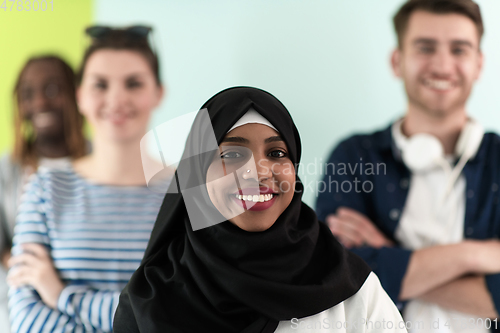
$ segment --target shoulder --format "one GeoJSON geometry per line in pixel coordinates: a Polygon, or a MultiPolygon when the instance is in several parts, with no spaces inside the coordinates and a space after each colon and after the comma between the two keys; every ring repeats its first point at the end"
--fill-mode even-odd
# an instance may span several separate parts
{"type": "Polygon", "coordinates": [[[345,327],[345,332],[383,332],[389,328],[387,325],[391,325],[392,331],[397,332],[406,332],[402,318],[399,312],[382,287],[377,276],[372,271],[358,292],[345,301],[338,304],[333,307],[315,315],[304,318],[295,318],[289,321],[281,321],[276,332],[282,333],[289,332],[305,332],[310,331],[333,332],[345,327]]]}
{"type": "Polygon", "coordinates": [[[497,179],[497,178],[500,173],[500,136],[495,133],[488,132],[484,134],[483,139],[478,150],[476,154],[470,161],[471,166],[475,166],[475,168],[480,168],[484,169],[485,174],[493,179],[497,179]]]}
{"type": "Polygon", "coordinates": [[[20,174],[22,169],[21,165],[20,165],[12,160],[12,157],[10,153],[6,153],[0,157],[0,177],[5,178],[12,178],[15,174],[20,174]]]}
{"type": "Polygon", "coordinates": [[[392,122],[388,127],[374,132],[368,133],[360,133],[354,134],[340,141],[340,142],[336,147],[333,152],[333,154],[358,154],[364,152],[377,152],[385,150],[390,149],[392,140],[391,130],[392,122]]]}
{"type": "Polygon", "coordinates": [[[380,281],[375,273],[371,272],[358,292],[345,301],[347,304],[351,305],[355,303],[361,303],[365,305],[370,304],[373,300],[377,300],[381,295],[382,297],[386,296],[386,292],[382,287],[380,281]]]}
{"type": "Polygon", "coordinates": [[[495,133],[489,132],[484,134],[483,140],[481,144],[481,148],[479,149],[484,149],[488,154],[491,153],[495,154],[500,156],[500,136],[495,133]]]}
{"type": "MultiPolygon", "coordinates": [[[[27,186],[32,189],[35,188],[39,188],[40,191],[46,192],[63,191],[66,193],[78,187],[81,187],[81,181],[72,169],[54,169],[41,166],[38,168],[37,172],[31,175],[27,186]]],[[[25,189],[26,191],[29,189],[25,189]]]]}

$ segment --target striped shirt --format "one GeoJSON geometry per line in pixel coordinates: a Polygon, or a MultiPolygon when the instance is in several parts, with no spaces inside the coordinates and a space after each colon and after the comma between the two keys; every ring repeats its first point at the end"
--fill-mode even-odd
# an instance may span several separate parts
{"type": "Polygon", "coordinates": [[[118,304],[119,294],[139,265],[148,242],[152,229],[164,195],[150,191],[146,186],[111,186],[94,184],[76,174],[73,170],[63,171],[40,169],[27,185],[20,204],[14,235],[13,256],[21,252],[20,243],[40,243],[46,245],[62,280],[66,285],[59,298],[56,310],[45,305],[35,290],[29,286],[9,290],[10,319],[13,332],[107,332],[112,331],[113,316],[118,304]]]}

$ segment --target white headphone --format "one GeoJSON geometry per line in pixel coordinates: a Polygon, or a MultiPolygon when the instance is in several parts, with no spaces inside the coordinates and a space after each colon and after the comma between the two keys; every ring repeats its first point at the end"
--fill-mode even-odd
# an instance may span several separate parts
{"type": "Polygon", "coordinates": [[[459,161],[456,166],[452,169],[445,157],[443,148],[439,140],[430,134],[422,133],[414,135],[407,140],[401,148],[403,162],[411,171],[416,173],[424,171],[437,165],[441,166],[449,174],[449,179],[444,194],[443,200],[445,200],[460,174],[467,161],[474,156],[477,152],[484,135],[484,130],[482,126],[474,120],[469,119],[467,123],[461,132],[455,148],[456,155],[460,157],[459,161]]]}

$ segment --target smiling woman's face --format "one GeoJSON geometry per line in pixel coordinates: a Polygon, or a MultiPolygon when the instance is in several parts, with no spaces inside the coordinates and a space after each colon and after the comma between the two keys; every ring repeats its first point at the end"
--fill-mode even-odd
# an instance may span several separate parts
{"type": "Polygon", "coordinates": [[[260,124],[247,124],[236,128],[226,134],[207,172],[207,189],[211,200],[215,207],[231,222],[242,229],[248,231],[264,231],[271,227],[288,206],[293,198],[295,187],[295,169],[289,157],[288,148],[278,132],[268,126],[260,124]]]}
{"type": "Polygon", "coordinates": [[[20,79],[18,95],[19,95],[19,109],[23,118],[31,122],[36,133],[37,137],[49,137],[58,138],[64,135],[63,124],[63,114],[67,105],[71,103],[69,98],[70,90],[62,69],[56,62],[49,60],[38,60],[29,64],[24,71],[20,79]]]}

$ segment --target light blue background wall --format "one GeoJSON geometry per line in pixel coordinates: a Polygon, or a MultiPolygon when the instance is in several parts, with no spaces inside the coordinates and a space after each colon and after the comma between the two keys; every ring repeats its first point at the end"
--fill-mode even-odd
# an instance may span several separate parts
{"type": "MultiPolygon", "coordinates": [[[[170,0],[164,1],[102,0],[95,2],[95,19],[97,23],[119,25],[146,23],[155,27],[154,40],[161,54],[163,78],[169,90],[166,98],[154,117],[153,126],[180,115],[197,110],[212,95],[225,88],[237,85],[248,85],[262,88],[274,94],[287,106],[300,131],[303,145],[303,164],[324,162],[333,146],[342,138],[354,132],[368,131],[385,126],[404,112],[406,103],[402,84],[392,76],[389,65],[389,55],[396,42],[391,23],[393,14],[401,4],[401,0],[222,0],[170,0]]],[[[484,15],[486,34],[482,44],[486,61],[482,78],[475,88],[468,107],[471,114],[489,129],[500,131],[500,20],[500,0],[478,0],[484,15]]],[[[309,183],[319,178],[319,174],[303,175],[302,179],[309,183]]],[[[307,192],[304,198],[307,203],[314,204],[314,193],[307,192]]]]}

